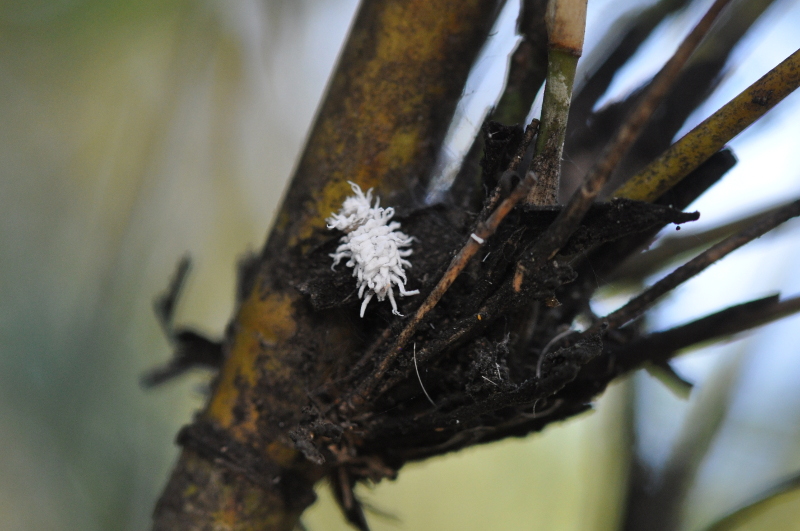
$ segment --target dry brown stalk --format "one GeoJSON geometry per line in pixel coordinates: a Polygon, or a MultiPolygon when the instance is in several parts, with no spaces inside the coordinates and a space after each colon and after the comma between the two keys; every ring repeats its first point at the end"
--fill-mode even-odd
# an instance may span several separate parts
{"type": "Polygon", "coordinates": [[[619,367],[637,367],[641,365],[644,352],[648,361],[657,362],[668,360],[677,352],[685,348],[746,331],[777,320],[800,311],[800,296],[779,301],[779,296],[775,295],[733,306],[671,329],[650,334],[633,341],[613,351],[619,367]]]}
{"type": "Polygon", "coordinates": [[[615,329],[620,327],[639,316],[662,296],[676,288],[680,284],[693,277],[735,250],[788,220],[800,214],[800,201],[796,201],[778,210],[766,215],[746,229],[725,239],[721,242],[713,246],[657,282],[651,287],[630,301],[621,308],[610,314],[590,328],[590,332],[596,332],[604,323],[610,328],[615,329]]]}

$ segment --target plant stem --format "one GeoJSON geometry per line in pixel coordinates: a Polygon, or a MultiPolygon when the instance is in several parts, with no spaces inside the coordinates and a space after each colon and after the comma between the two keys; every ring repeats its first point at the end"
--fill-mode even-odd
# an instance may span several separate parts
{"type": "Polygon", "coordinates": [[[674,271],[634,298],[621,308],[610,314],[588,330],[587,333],[596,332],[599,328],[601,323],[605,322],[612,329],[618,328],[630,321],[637,318],[661,297],[675,288],[682,283],[698,274],[730,253],[749,242],[756,239],[775,227],[796,216],[800,215],[800,201],[796,201],[786,206],[766,215],[746,229],[725,239],[702,253],[674,271]]]}
{"type": "Polygon", "coordinates": [[[552,258],[566,242],[576,229],[607,182],[613,170],[641,133],[649,118],[657,107],[676,78],[681,69],[707,32],[722,9],[731,0],[717,0],[697,25],[684,40],[670,59],[659,72],[627,119],[618,130],[613,140],[607,145],[596,164],[588,171],[581,186],[575,192],[556,220],[550,225],[529,254],[531,260],[552,258]]]}
{"type": "Polygon", "coordinates": [[[680,181],[694,169],[723,147],[728,142],[800,86],[800,50],[798,50],[683,137],[646,168],[617,190],[614,196],[647,201],[653,201],[680,181]]]}
{"type": "Polygon", "coordinates": [[[631,370],[640,367],[645,360],[654,363],[667,361],[683,349],[713,341],[749,330],[791,315],[800,311],[800,297],[789,298],[782,301],[775,295],[729,307],[725,309],[671,329],[652,333],[626,344],[613,352],[618,367],[623,371],[631,370]]]}
{"type": "Polygon", "coordinates": [[[548,71],[541,117],[542,122],[540,134],[537,139],[535,154],[532,169],[540,178],[528,195],[527,202],[534,205],[550,205],[557,204],[563,148],[575,74],[578,58],[565,51],[551,49],[549,53],[548,71]]]}
{"type": "Polygon", "coordinates": [[[562,154],[568,119],[577,62],[582,54],[586,15],[586,0],[551,0],[548,6],[546,18],[548,34],[548,66],[542,110],[540,133],[537,140],[532,170],[538,175],[538,180],[529,193],[527,202],[534,205],[550,205],[557,204],[562,154]]]}

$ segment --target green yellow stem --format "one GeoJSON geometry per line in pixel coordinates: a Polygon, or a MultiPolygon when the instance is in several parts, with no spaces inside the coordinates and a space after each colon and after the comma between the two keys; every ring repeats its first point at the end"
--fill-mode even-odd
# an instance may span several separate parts
{"type": "Polygon", "coordinates": [[[541,124],[536,146],[533,167],[539,180],[529,193],[527,202],[537,205],[557,204],[562,155],[577,63],[582,53],[585,30],[587,0],[550,0],[547,7],[546,20],[548,35],[548,68],[542,109],[541,124]]]}
{"type": "Polygon", "coordinates": [[[529,194],[527,199],[528,203],[536,205],[548,205],[557,204],[557,198],[562,154],[578,57],[568,51],[551,49],[549,53],[548,71],[543,102],[540,129],[535,149],[535,158],[533,162],[533,169],[539,178],[529,194]]]}
{"type": "Polygon", "coordinates": [[[722,148],[729,141],[758,119],[779,102],[800,86],[800,50],[798,50],[756,82],[688,133],[638,174],[632,178],[615,192],[614,196],[646,201],[653,201],[677,184],[693,170],[722,148]]]}

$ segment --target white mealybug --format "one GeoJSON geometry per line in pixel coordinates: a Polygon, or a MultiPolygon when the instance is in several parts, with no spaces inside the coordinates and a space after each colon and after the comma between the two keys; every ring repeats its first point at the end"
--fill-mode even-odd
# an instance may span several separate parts
{"type": "Polygon", "coordinates": [[[400,222],[389,222],[395,213],[393,208],[380,208],[378,197],[372,207],[372,188],[365,195],[357,184],[348,181],[355,194],[347,198],[338,214],[332,214],[326,221],[330,230],[337,229],[348,233],[340,239],[341,243],[335,253],[329,254],[333,259],[332,270],[344,258],[348,259],[345,266],[354,268],[353,276],[357,278],[358,297],[363,299],[359,316],[363,317],[366,307],[374,295],[381,302],[388,296],[392,307],[392,313],[400,317],[392,288],[396,285],[400,296],[417,295],[419,290],[406,291],[405,286],[407,279],[404,268],[412,266],[406,258],[412,254],[411,245],[413,238],[397,230],[400,226],[400,222]]]}

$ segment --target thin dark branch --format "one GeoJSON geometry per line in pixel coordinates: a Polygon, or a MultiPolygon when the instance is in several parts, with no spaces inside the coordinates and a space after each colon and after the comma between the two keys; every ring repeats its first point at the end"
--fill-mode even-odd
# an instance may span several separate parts
{"type": "Polygon", "coordinates": [[[170,342],[174,342],[174,329],[173,325],[175,308],[191,268],[191,258],[187,253],[179,260],[172,278],[166,291],[159,296],[154,302],[154,312],[160,325],[166,337],[170,342]]]}
{"type": "Polygon", "coordinates": [[[612,26],[603,38],[598,48],[602,49],[612,42],[617,43],[613,50],[596,69],[573,99],[570,117],[570,129],[580,127],[591,114],[592,109],[597,102],[606,92],[616,74],[640,48],[656,27],[670,14],[686,6],[688,0],[661,0],[650,7],[624,16],[612,26]]]}
{"type": "Polygon", "coordinates": [[[151,388],[162,384],[180,375],[193,368],[206,368],[214,370],[218,370],[224,359],[222,342],[213,341],[194,331],[186,329],[180,329],[173,331],[171,341],[174,346],[174,351],[171,359],[167,364],[150,370],[143,375],[139,383],[145,388],[151,388]]]}
{"type": "Polygon", "coordinates": [[[749,330],[791,315],[800,311],[800,296],[780,301],[778,294],[733,306],[683,325],[665,331],[653,333],[633,341],[614,351],[615,363],[622,372],[641,366],[646,355],[646,361],[657,362],[666,361],[680,350],[749,330]]]}
{"type": "Polygon", "coordinates": [[[662,239],[656,248],[638,255],[625,262],[617,269],[616,268],[608,281],[638,282],[662,268],[683,254],[716,242],[751,225],[763,216],[776,212],[786,205],[781,205],[760,212],[698,233],[682,234],[678,236],[670,236],[662,239]]]}
{"type": "Polygon", "coordinates": [[[678,374],[668,361],[653,362],[647,371],[660,380],[677,396],[683,399],[687,399],[694,386],[692,382],[678,374]]]}
{"type": "Polygon", "coordinates": [[[731,236],[710,248],[671,273],[622,307],[594,325],[591,330],[595,331],[599,329],[600,323],[607,323],[610,328],[617,328],[632,320],[637,318],[658,299],[675,288],[682,283],[698,274],[733,251],[764,234],[787,220],[800,215],[800,200],[762,217],[759,221],[737,234],[731,236]]]}

